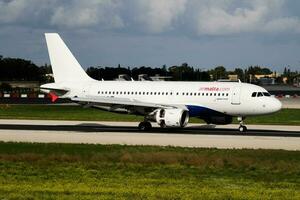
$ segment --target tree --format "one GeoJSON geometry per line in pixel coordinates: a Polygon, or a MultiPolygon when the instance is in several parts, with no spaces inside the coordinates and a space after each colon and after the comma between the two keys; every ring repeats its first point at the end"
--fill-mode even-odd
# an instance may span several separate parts
{"type": "Polygon", "coordinates": [[[212,70],[209,71],[209,73],[213,76],[213,80],[223,79],[227,78],[227,73],[225,67],[221,66],[218,66],[212,70]]]}
{"type": "Polygon", "coordinates": [[[234,72],[238,77],[240,80],[244,81],[245,77],[244,70],[240,68],[235,68],[234,72]]]}
{"type": "Polygon", "coordinates": [[[265,75],[270,74],[273,72],[268,68],[263,67],[265,68],[263,68],[259,66],[252,66],[248,67],[248,74],[255,75],[265,75]]]}
{"type": "Polygon", "coordinates": [[[272,71],[270,69],[266,68],[262,68],[261,70],[261,74],[265,75],[272,74],[272,71]]]}
{"type": "Polygon", "coordinates": [[[287,74],[287,68],[285,66],[283,74],[285,77],[287,74]]]}

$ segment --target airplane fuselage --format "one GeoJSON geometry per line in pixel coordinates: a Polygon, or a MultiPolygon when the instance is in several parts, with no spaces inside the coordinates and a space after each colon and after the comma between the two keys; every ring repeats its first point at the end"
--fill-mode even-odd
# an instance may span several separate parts
{"type": "Polygon", "coordinates": [[[178,105],[186,106],[190,112],[190,116],[200,116],[203,109],[207,109],[232,116],[250,116],[268,114],[278,111],[281,107],[280,101],[273,97],[263,95],[268,93],[264,88],[251,84],[236,82],[185,82],[163,81],[95,81],[83,83],[75,87],[76,83],[70,83],[69,87],[74,87],[69,94],[67,96],[88,96],[128,98],[139,101],[152,103],[178,105]],[[255,96],[252,95],[256,92],[255,96]],[[263,94],[260,96],[257,94],[263,94]]]}

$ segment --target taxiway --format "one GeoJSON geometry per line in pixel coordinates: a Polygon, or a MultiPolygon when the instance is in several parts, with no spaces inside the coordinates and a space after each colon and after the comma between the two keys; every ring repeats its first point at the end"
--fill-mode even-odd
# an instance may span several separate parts
{"type": "Polygon", "coordinates": [[[245,133],[239,133],[237,130],[237,125],[233,125],[219,126],[215,127],[206,125],[192,124],[183,129],[162,129],[156,126],[149,132],[141,132],[136,128],[138,123],[134,122],[98,122],[76,121],[28,120],[0,120],[0,141],[56,143],[81,143],[104,144],[142,145],[176,146],[187,147],[224,148],[240,148],[263,149],[273,149],[300,150],[300,126],[279,126],[257,125],[248,125],[249,131],[245,133]]]}

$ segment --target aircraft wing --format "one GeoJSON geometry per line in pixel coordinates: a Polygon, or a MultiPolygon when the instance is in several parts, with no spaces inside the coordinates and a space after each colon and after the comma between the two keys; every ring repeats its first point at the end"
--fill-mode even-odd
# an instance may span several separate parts
{"type": "Polygon", "coordinates": [[[79,103],[83,103],[90,104],[91,106],[95,105],[106,106],[113,106],[126,107],[131,106],[136,107],[155,108],[178,108],[182,106],[177,105],[173,105],[161,104],[146,102],[138,101],[132,98],[128,98],[110,97],[104,97],[92,96],[88,96],[86,97],[74,97],[70,99],[73,101],[79,103]]]}

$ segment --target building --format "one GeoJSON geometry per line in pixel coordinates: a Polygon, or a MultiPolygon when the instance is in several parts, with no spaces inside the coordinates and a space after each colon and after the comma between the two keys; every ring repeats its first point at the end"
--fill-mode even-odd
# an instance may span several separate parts
{"type": "MultiPolygon", "coordinates": [[[[12,90],[23,92],[34,92],[39,91],[39,89],[40,83],[37,81],[1,81],[0,84],[1,86],[4,83],[9,85],[10,86],[12,90]]],[[[6,92],[8,91],[4,91],[2,92],[6,92]]]]}
{"type": "Polygon", "coordinates": [[[228,77],[229,81],[238,81],[238,75],[234,74],[229,74],[228,77]]]}

